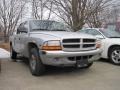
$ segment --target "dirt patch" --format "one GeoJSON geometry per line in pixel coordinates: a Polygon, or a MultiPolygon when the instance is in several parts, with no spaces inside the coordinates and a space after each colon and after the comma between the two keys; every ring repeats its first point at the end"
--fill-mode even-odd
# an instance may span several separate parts
{"type": "Polygon", "coordinates": [[[10,51],[10,47],[9,42],[7,43],[0,43],[0,48],[7,49],[5,50],[10,51]]]}

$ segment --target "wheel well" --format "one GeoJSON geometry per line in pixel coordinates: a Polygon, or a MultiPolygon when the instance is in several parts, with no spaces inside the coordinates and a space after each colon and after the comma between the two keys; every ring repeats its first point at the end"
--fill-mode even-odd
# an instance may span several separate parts
{"type": "Polygon", "coordinates": [[[38,48],[36,44],[34,43],[29,43],[28,45],[28,49],[35,47],[38,48]]]}
{"type": "Polygon", "coordinates": [[[12,42],[10,42],[10,47],[12,44],[12,42]]]}
{"type": "Polygon", "coordinates": [[[109,58],[109,53],[112,48],[116,47],[120,47],[120,45],[113,45],[109,47],[108,50],[108,56],[109,58]]]}
{"type": "Polygon", "coordinates": [[[28,56],[29,58],[31,48],[37,48],[38,49],[37,45],[36,44],[32,42],[33,43],[28,43],[28,48],[27,46],[28,50],[27,49],[28,52],[28,56]]]}

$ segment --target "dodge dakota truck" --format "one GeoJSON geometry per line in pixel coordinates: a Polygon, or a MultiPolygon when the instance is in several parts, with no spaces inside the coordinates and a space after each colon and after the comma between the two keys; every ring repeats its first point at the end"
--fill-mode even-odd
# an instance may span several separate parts
{"type": "Polygon", "coordinates": [[[62,67],[67,66],[73,66],[85,68],[89,68],[93,63],[94,61],[99,59],[100,57],[101,52],[100,47],[101,46],[99,41],[97,41],[95,37],[90,35],[85,34],[81,34],[74,32],[70,32],[70,29],[65,25],[62,23],[54,21],[46,20],[29,20],[20,24],[17,30],[16,34],[12,35],[10,38],[10,51],[11,59],[15,62],[18,54],[28,58],[29,62],[30,70],[33,75],[42,75],[45,71],[45,65],[60,66],[62,67]]]}

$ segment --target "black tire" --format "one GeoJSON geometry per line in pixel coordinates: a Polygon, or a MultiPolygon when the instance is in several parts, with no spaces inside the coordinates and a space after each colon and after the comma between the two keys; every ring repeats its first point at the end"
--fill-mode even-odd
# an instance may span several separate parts
{"type": "Polygon", "coordinates": [[[33,75],[38,76],[43,75],[45,71],[45,67],[42,62],[40,58],[39,53],[37,48],[31,48],[30,51],[29,60],[29,64],[30,70],[32,74],[33,75]]]}
{"type": "Polygon", "coordinates": [[[10,47],[10,56],[13,62],[14,61],[15,62],[17,58],[17,54],[13,49],[11,44],[10,47]]]}
{"type": "Polygon", "coordinates": [[[109,59],[111,63],[116,65],[120,65],[120,54],[119,56],[120,52],[120,47],[113,47],[112,49],[111,47],[111,51],[110,49],[108,53],[109,53],[109,59]],[[116,53],[116,54],[115,55],[115,53],[116,53]]]}

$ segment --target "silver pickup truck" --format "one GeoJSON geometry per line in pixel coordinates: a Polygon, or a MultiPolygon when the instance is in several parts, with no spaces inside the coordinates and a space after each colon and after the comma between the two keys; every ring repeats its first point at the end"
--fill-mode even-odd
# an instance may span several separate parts
{"type": "Polygon", "coordinates": [[[90,35],[84,34],[80,34],[76,32],[70,32],[70,30],[63,24],[59,22],[46,20],[30,20],[22,23],[20,25],[17,30],[16,34],[10,37],[10,47],[11,59],[15,61],[17,57],[18,54],[28,58],[29,62],[30,70],[33,75],[40,75],[44,73],[45,69],[45,65],[60,66],[75,66],[79,67],[86,68],[90,67],[93,63],[93,61],[98,60],[100,57],[101,50],[100,49],[100,44],[96,39],[96,38],[90,35]]]}

